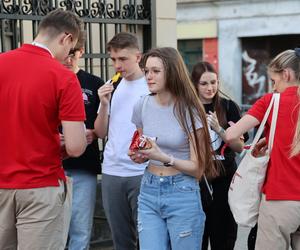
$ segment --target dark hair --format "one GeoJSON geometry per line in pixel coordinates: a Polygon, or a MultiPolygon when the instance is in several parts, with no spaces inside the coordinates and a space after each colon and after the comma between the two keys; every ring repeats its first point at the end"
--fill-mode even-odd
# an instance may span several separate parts
{"type": "Polygon", "coordinates": [[[161,59],[164,66],[166,83],[166,87],[175,99],[174,112],[180,124],[186,133],[190,138],[195,137],[195,143],[194,148],[199,164],[199,168],[209,177],[213,177],[217,175],[217,171],[214,164],[212,156],[213,151],[211,147],[210,138],[206,120],[206,116],[204,108],[199,99],[196,90],[191,81],[186,67],[180,54],[176,49],[169,47],[160,48],[152,49],[144,55],[143,62],[146,63],[147,59],[151,57],[155,57],[161,59]],[[200,142],[197,137],[195,123],[198,116],[200,118],[203,125],[203,141],[200,142]],[[192,132],[188,120],[190,117],[192,128],[192,132]]]}
{"type": "Polygon", "coordinates": [[[116,34],[107,44],[107,50],[110,51],[113,49],[120,49],[131,48],[139,50],[139,48],[138,41],[136,36],[130,33],[124,32],[123,32],[116,34]]]}
{"type": "MultiPolygon", "coordinates": [[[[200,79],[205,72],[215,73],[217,76],[217,73],[215,69],[211,63],[204,61],[203,62],[199,62],[195,64],[192,70],[191,79],[196,89],[200,79]]],[[[223,127],[227,124],[226,111],[223,105],[221,105],[221,100],[220,93],[227,98],[229,97],[222,92],[221,92],[219,88],[212,100],[212,103],[218,119],[221,126],[223,127]]]]}
{"type": "Polygon", "coordinates": [[[55,37],[61,33],[66,32],[71,33],[76,40],[80,35],[81,30],[82,31],[83,27],[83,23],[80,19],[80,18],[70,11],[66,11],[61,9],[56,9],[47,14],[41,21],[39,25],[38,32],[47,31],[47,32],[50,36],[55,37]]]}

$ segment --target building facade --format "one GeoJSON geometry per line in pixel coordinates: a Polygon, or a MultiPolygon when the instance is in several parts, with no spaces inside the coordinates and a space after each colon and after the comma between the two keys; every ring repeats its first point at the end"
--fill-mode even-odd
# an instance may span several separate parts
{"type": "Polygon", "coordinates": [[[271,58],[280,52],[286,49],[292,49],[299,45],[300,39],[300,1],[296,0],[286,0],[282,1],[272,0],[177,0],[177,33],[178,45],[190,42],[194,40],[198,41],[201,45],[203,55],[201,59],[210,61],[218,68],[223,90],[231,96],[236,101],[246,107],[252,104],[258,97],[271,90],[266,70],[268,64],[271,58]]]}

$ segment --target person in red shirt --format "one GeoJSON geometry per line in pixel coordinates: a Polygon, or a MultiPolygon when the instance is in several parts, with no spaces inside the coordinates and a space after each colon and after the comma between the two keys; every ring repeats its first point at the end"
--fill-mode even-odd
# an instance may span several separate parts
{"type": "Polygon", "coordinates": [[[32,44],[25,44],[20,48],[0,54],[0,116],[4,120],[0,124],[0,155],[0,249],[20,249],[24,250],[41,249],[64,249],[67,235],[70,213],[70,186],[66,179],[62,166],[60,153],[61,149],[58,127],[62,124],[66,151],[71,156],[78,156],[84,152],[86,145],[85,129],[84,124],[85,114],[80,85],[75,74],[61,64],[75,45],[82,30],[82,21],[71,12],[60,10],[51,11],[40,23],[38,33],[32,44]]]}
{"type": "MultiPolygon", "coordinates": [[[[275,57],[268,66],[268,71],[273,87],[273,91],[280,93],[280,101],[274,141],[269,163],[266,179],[262,190],[263,194],[259,212],[257,237],[255,249],[260,250],[270,249],[275,250],[289,249],[290,244],[293,249],[300,249],[300,141],[300,90],[299,86],[300,82],[300,49],[286,50],[275,57]]],[[[233,126],[226,130],[226,137],[229,141],[238,137],[246,131],[258,125],[262,120],[273,94],[267,94],[259,99],[242,119],[233,126]]],[[[272,116],[270,114],[265,129],[266,141],[268,141],[272,116]]]]}

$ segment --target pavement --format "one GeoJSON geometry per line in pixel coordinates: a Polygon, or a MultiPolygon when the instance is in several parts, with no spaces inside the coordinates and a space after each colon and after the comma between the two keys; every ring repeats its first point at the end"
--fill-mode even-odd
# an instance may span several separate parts
{"type": "MultiPolygon", "coordinates": [[[[239,227],[238,232],[237,240],[235,246],[234,250],[248,250],[247,247],[247,240],[250,229],[250,228],[243,227],[239,227]]],[[[113,250],[113,247],[99,247],[97,248],[93,248],[90,250],[113,250]]]]}

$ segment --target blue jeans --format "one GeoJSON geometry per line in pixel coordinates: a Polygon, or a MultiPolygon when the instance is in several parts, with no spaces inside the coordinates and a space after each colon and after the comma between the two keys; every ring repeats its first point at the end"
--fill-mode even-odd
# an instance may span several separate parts
{"type": "Polygon", "coordinates": [[[68,176],[72,178],[73,182],[72,212],[69,233],[69,239],[68,250],[85,250],[89,249],[89,245],[91,236],[91,232],[93,223],[93,218],[96,199],[97,175],[90,173],[87,171],[75,169],[68,169],[66,172],[68,176]]]}
{"type": "Polygon", "coordinates": [[[172,176],[157,176],[152,174],[146,170],[143,177],[138,202],[138,230],[141,250],[197,250],[201,249],[202,239],[204,229],[205,215],[202,209],[198,181],[193,177],[183,174],[179,174],[172,176]]]}

